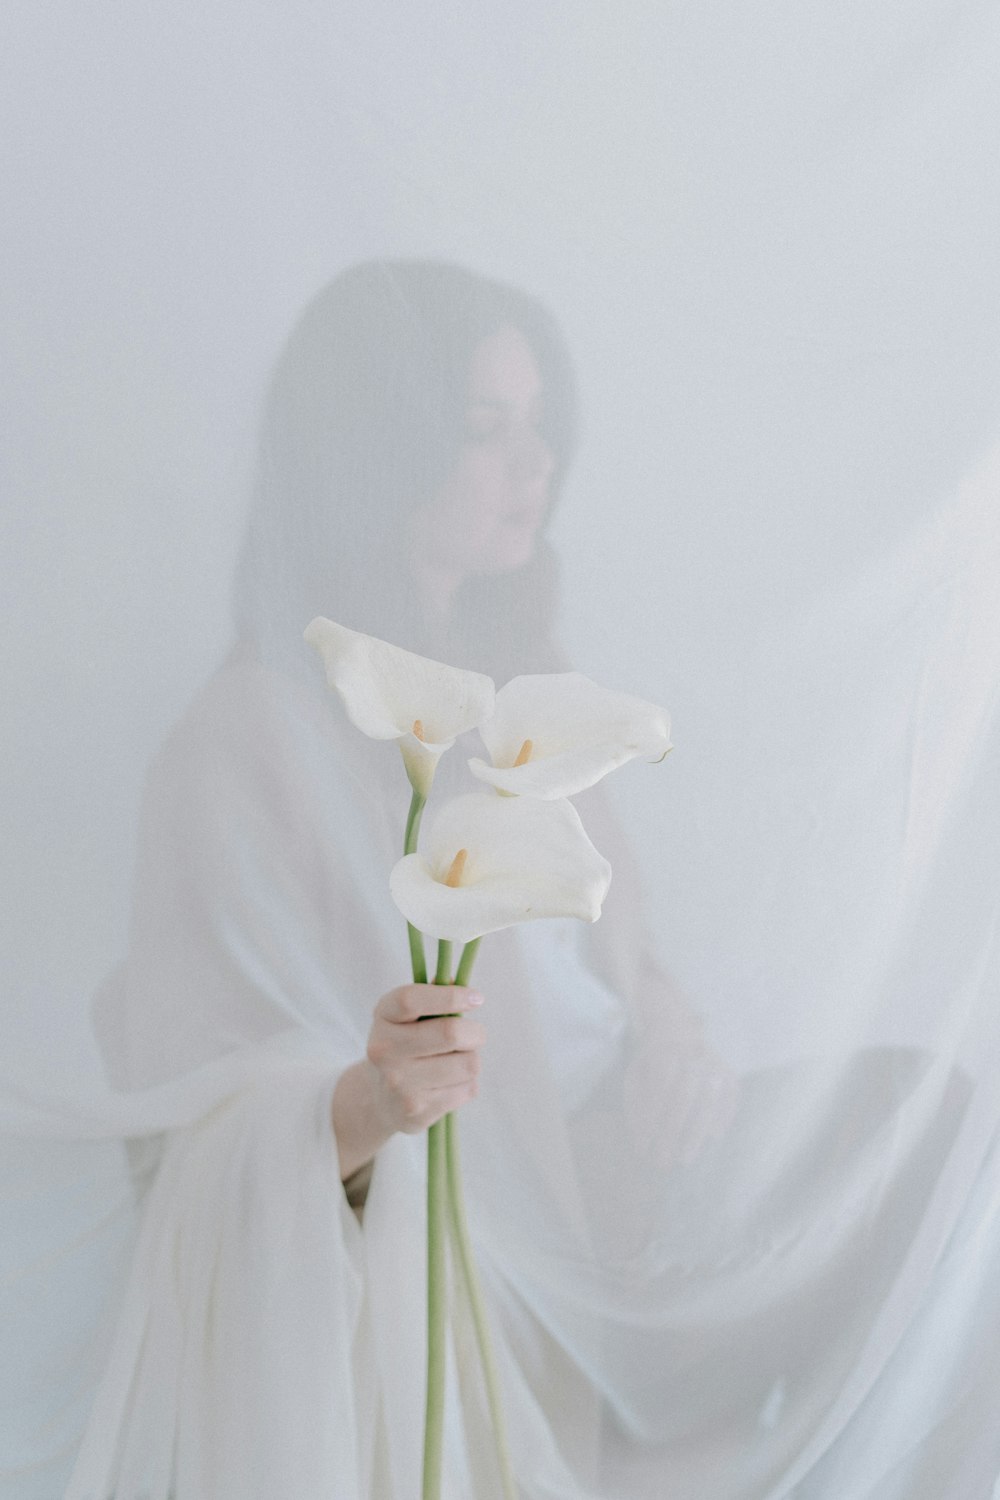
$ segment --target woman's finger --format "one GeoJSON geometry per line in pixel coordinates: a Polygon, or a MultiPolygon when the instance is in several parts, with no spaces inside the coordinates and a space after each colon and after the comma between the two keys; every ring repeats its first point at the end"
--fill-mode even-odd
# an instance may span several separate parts
{"type": "Polygon", "coordinates": [[[406,1086],[413,1092],[426,1093],[457,1087],[477,1077],[480,1071],[480,1060],[477,1052],[465,1052],[412,1060],[406,1067],[406,1086]]]}
{"type": "Polygon", "coordinates": [[[383,995],[376,1006],[375,1018],[402,1025],[417,1022],[428,1017],[437,1017],[476,1009],[483,1004],[483,996],[477,991],[466,987],[422,985],[413,984],[395,988],[383,995]]]}
{"type": "Polygon", "coordinates": [[[399,1026],[394,1029],[392,1040],[401,1055],[417,1058],[431,1057],[456,1052],[469,1052],[480,1048],[486,1041],[486,1028],[477,1021],[461,1016],[450,1016],[437,1018],[428,1018],[408,1026],[399,1026]]]}

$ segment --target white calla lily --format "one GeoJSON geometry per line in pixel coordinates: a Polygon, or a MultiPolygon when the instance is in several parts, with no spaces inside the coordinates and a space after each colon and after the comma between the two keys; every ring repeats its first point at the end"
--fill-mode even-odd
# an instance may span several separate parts
{"type": "Polygon", "coordinates": [[[493,764],[476,757],[468,764],[474,775],[505,793],[548,800],[572,796],[595,784],[612,770],[636,757],[658,762],[671,748],[669,714],[652,703],[603,688],[582,674],[572,673],[517,676],[497,693],[494,715],[479,729],[493,764]]]}
{"type": "Polygon", "coordinates": [[[441,755],[452,746],[458,735],[478,726],[494,710],[495,690],[492,680],[485,675],[448,666],[338,624],[323,617],[315,617],[304,633],[305,640],[317,649],[324,662],[328,684],[339,693],[350,721],[361,731],[374,739],[398,741],[413,790],[426,799],[441,755]]]}
{"type": "Polygon", "coordinates": [[[397,906],[414,927],[445,942],[467,943],[485,934],[537,918],[573,916],[595,922],[610,883],[611,867],[590,841],[574,808],[566,801],[544,802],[498,798],[487,793],[470,793],[444,804],[424,836],[422,851],[400,859],[390,875],[390,889],[397,906]]]}

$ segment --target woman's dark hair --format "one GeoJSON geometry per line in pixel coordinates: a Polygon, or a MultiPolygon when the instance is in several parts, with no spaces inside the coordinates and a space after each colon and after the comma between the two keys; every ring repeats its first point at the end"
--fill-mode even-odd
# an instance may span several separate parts
{"type": "Polygon", "coordinates": [[[468,582],[455,598],[447,641],[421,616],[406,560],[410,512],[431,501],[449,476],[463,439],[469,373],[476,346],[505,326],[515,326],[527,340],[538,364],[544,393],[542,431],[555,459],[552,496],[557,498],[575,442],[576,397],[571,365],[561,334],[549,313],[530,295],[457,266],[429,261],[378,261],[357,265],[337,277],[306,306],[277,363],[266,395],[254,495],[236,582],[236,619],[241,639],[266,656],[299,654],[302,628],[317,613],[429,655],[449,651],[451,661],[503,675],[515,671],[551,669],[559,656],[552,642],[556,587],[554,555],[543,537],[524,570],[468,582]]]}

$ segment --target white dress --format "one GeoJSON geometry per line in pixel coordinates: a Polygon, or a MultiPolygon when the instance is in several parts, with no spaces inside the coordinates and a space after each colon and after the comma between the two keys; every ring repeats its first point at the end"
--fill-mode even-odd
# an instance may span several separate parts
{"type": "MultiPolygon", "coordinates": [[[[95,1022],[115,1087],[186,1096],[195,1079],[223,1061],[238,1069],[238,1082],[208,1089],[212,1107],[164,1135],[154,1167],[133,1147],[146,1187],[135,1263],[68,1500],[98,1495],[249,1496],[415,1497],[419,1490],[424,1352],[423,1138],[395,1137],[378,1155],[361,1226],[341,1188],[330,1121],[331,1093],[341,1070],[363,1055],[374,1002],[408,975],[405,927],[388,895],[387,874],[398,852],[408,790],[394,750],[356,738],[320,689],[242,657],[217,674],[161,752],[150,777],[141,832],[132,942],[127,963],[98,999],[95,1022]]],[[[622,1026],[621,1006],[593,974],[579,987],[583,1023],[565,1060],[553,1045],[551,1009],[533,1040],[488,979],[515,947],[499,935],[476,976],[490,997],[492,1034],[487,1079],[500,1073],[506,1044],[538,1110],[517,1147],[530,1158],[533,1131],[564,1132],[555,1073],[579,1096],[610,1065],[622,1026]],[[608,1044],[602,1060],[594,1040],[603,1030],[608,1044]]],[[[472,1350],[459,1305],[454,1311],[465,1370],[468,1442],[451,1400],[446,1481],[451,1495],[490,1494],[495,1480],[472,1350]]],[[[541,1446],[554,1473],[563,1469],[534,1389],[519,1384],[501,1335],[515,1439],[541,1446]]],[[[551,1398],[548,1338],[517,1308],[517,1338],[530,1341],[534,1385],[551,1398]]],[[[586,1429],[580,1379],[560,1398],[571,1430],[586,1429]]],[[[476,1202],[475,1131],[466,1151],[470,1201],[476,1202]]],[[[579,966],[572,940],[558,944],[567,975],[579,966]]],[[[580,1216],[566,1182],[562,1213],[580,1216]]],[[[483,1278],[490,1288],[497,1268],[483,1255],[483,1278]]]]}
{"type": "MultiPolygon", "coordinates": [[[[378,1154],[360,1223],[340,1183],[329,1105],[339,1072],[362,1055],[376,998],[407,977],[406,930],[387,893],[387,873],[399,851],[408,790],[394,750],[354,736],[318,684],[236,656],[214,677],[165,747],[151,773],[141,832],[132,940],[127,961],[99,998],[94,1015],[112,1087],[82,1132],[130,1138],[139,1225],[106,1317],[93,1403],[66,1500],[418,1500],[425,1368],[423,1138],[396,1136],[378,1154]]],[[[685,1160],[664,1155],[636,1100],[638,1064],[665,1095],[686,1085],[683,1025],[644,1050],[642,1005],[657,982],[636,948],[634,889],[616,852],[616,893],[594,931],[542,925],[485,940],[476,972],[489,1036],[480,1097],[460,1113],[470,1223],[494,1329],[515,1470],[523,1500],[747,1500],[791,1494],[840,1500],[837,1443],[896,1389],[885,1354],[918,1315],[937,1252],[927,1214],[937,1163],[962,1146],[969,1090],[918,1052],[874,1050],[833,1068],[770,1069],[745,1077],[733,1124],[685,1160]],[[895,1316],[898,1338],[874,1339],[895,1316]]],[[[445,1494],[452,1500],[492,1500],[500,1494],[468,1320],[456,1296],[446,1426],[445,1494]]]]}

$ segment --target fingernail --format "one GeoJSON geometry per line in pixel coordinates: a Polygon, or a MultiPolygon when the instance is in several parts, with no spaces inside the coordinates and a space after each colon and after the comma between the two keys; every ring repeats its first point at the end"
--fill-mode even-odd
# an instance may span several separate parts
{"type": "Polygon", "coordinates": [[[464,997],[465,1004],[470,1007],[476,1007],[484,1004],[484,996],[478,992],[474,991],[467,991],[464,997]]]}

